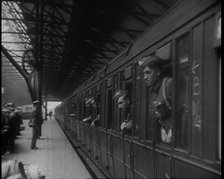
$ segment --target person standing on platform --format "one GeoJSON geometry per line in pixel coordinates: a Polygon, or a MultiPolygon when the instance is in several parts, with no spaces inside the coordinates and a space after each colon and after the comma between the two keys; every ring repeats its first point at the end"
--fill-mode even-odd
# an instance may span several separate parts
{"type": "Polygon", "coordinates": [[[39,105],[39,101],[34,101],[33,104],[32,119],[31,126],[33,127],[32,136],[31,146],[31,150],[35,150],[39,148],[37,147],[36,146],[36,141],[39,136],[39,130],[40,124],[38,123],[41,123],[41,119],[39,119],[39,114],[37,113],[40,113],[40,110],[38,106],[39,105]]]}
{"type": "Polygon", "coordinates": [[[8,108],[10,112],[9,116],[8,127],[8,147],[10,152],[13,153],[14,151],[14,146],[17,133],[17,132],[19,117],[17,112],[15,112],[15,104],[13,103],[8,103],[8,108]]]}
{"type": "Polygon", "coordinates": [[[51,112],[50,110],[49,115],[50,120],[51,120],[52,114],[52,110],[51,112]]]}
{"type": "Polygon", "coordinates": [[[16,110],[18,116],[17,127],[17,134],[15,135],[21,135],[20,130],[21,125],[23,124],[22,117],[22,112],[20,107],[17,107],[16,110]]]}

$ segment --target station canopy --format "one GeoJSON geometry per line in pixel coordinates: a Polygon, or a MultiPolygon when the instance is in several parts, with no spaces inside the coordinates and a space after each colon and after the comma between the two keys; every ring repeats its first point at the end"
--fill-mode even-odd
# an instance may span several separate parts
{"type": "MultiPolygon", "coordinates": [[[[31,75],[35,69],[35,65],[41,62],[41,67],[43,76],[42,81],[43,94],[47,94],[53,100],[62,100],[72,93],[73,90],[88,79],[132,44],[137,37],[139,36],[162,15],[175,4],[177,0],[2,0],[2,49],[5,49],[27,75],[31,75]]],[[[11,74],[12,68],[15,73],[15,69],[12,64],[10,68],[5,68],[5,72],[11,74]]],[[[2,52],[2,58],[6,62],[2,65],[8,64],[7,59],[2,52]]],[[[15,77],[22,78],[19,74],[15,77]]]]}

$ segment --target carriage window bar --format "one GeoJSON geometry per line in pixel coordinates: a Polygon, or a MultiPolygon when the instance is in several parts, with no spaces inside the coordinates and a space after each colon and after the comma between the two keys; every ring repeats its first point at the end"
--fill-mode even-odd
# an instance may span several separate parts
{"type": "Polygon", "coordinates": [[[113,112],[112,105],[112,101],[113,103],[112,98],[112,89],[110,88],[111,89],[107,89],[107,95],[106,93],[107,99],[107,106],[106,104],[107,108],[106,113],[107,119],[106,117],[107,121],[107,129],[113,129],[113,118],[112,113],[113,115],[112,110],[113,112]]]}
{"type": "MultiPolygon", "coordinates": [[[[132,80],[130,80],[126,82],[125,85],[125,89],[128,93],[128,97],[130,101],[130,105],[129,108],[130,106],[130,111],[129,112],[130,118],[128,119],[133,120],[134,118],[133,117],[133,112],[132,107],[133,103],[132,94],[132,80]]],[[[132,130],[136,129],[135,128],[135,127],[134,125],[132,130]]],[[[132,121],[132,125],[135,123],[132,121]]]]}
{"type": "MultiPolygon", "coordinates": [[[[134,97],[133,95],[134,101],[136,103],[132,104],[135,106],[135,111],[133,119],[133,135],[137,137],[140,137],[141,118],[141,111],[142,107],[141,102],[141,71],[140,67],[138,63],[136,63],[134,67],[135,67],[134,72],[135,70],[135,76],[134,86],[133,88],[134,92],[134,97]]],[[[146,108],[145,105],[144,108],[146,108]]]]}
{"type": "MultiPolygon", "coordinates": [[[[118,111],[119,111],[118,108],[118,106],[114,100],[113,103],[113,107],[114,111],[113,109],[114,121],[114,127],[115,131],[116,131],[118,132],[120,128],[120,124],[121,124],[118,111]]],[[[113,78],[113,94],[115,94],[115,92],[119,89],[119,85],[118,74],[115,74],[113,78]]]]}

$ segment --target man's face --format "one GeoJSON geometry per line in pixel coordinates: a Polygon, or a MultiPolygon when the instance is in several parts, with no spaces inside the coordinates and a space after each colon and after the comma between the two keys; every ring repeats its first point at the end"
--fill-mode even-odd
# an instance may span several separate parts
{"type": "Polygon", "coordinates": [[[121,110],[125,110],[128,106],[129,104],[127,99],[125,99],[125,96],[121,96],[118,100],[117,102],[118,104],[118,108],[123,109],[121,110]]]}
{"type": "Polygon", "coordinates": [[[15,111],[15,108],[11,106],[7,109],[9,109],[9,111],[15,111]]]}
{"type": "Polygon", "coordinates": [[[143,76],[147,86],[151,87],[155,85],[158,80],[160,71],[159,69],[153,69],[148,66],[146,66],[143,71],[143,76]]]}

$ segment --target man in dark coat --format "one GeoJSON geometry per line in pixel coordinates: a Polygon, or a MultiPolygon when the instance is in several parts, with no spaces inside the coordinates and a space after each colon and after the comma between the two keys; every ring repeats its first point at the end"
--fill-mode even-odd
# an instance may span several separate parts
{"type": "Polygon", "coordinates": [[[51,120],[52,114],[52,110],[51,112],[50,110],[49,115],[50,120],[51,120]]]}
{"type": "Polygon", "coordinates": [[[8,106],[9,112],[10,110],[8,125],[8,147],[10,152],[13,153],[14,151],[14,146],[17,132],[17,128],[19,119],[19,116],[17,112],[15,112],[15,104],[13,103],[9,103],[8,106]]]}
{"type": "Polygon", "coordinates": [[[32,137],[31,146],[31,150],[35,150],[39,148],[36,147],[36,141],[39,136],[39,129],[40,125],[39,124],[41,120],[37,117],[39,117],[38,114],[40,111],[38,105],[39,101],[34,101],[33,104],[32,119],[33,117],[32,121],[33,119],[32,124],[33,122],[32,126],[33,125],[32,137]]]}
{"type": "Polygon", "coordinates": [[[18,116],[17,127],[17,135],[21,135],[20,130],[21,125],[23,124],[22,117],[22,112],[20,107],[17,107],[16,110],[18,116]]]}
{"type": "Polygon", "coordinates": [[[1,147],[2,145],[1,151],[3,155],[7,150],[8,148],[8,128],[9,114],[10,112],[6,106],[3,106],[2,112],[1,125],[1,136],[2,134],[1,138],[2,136],[1,141],[1,147]]]}

